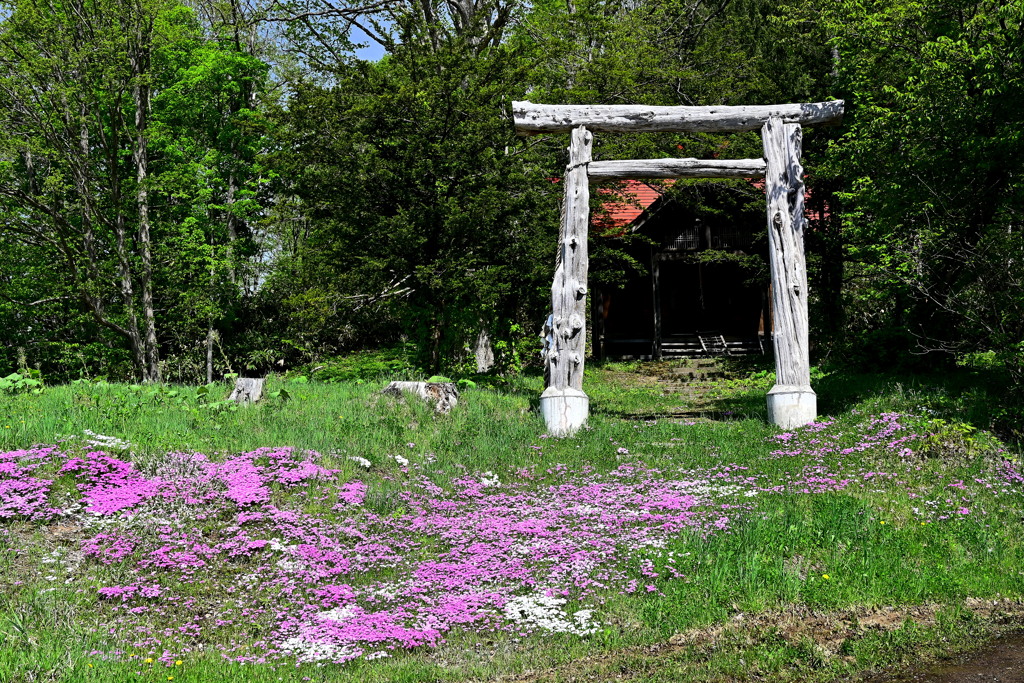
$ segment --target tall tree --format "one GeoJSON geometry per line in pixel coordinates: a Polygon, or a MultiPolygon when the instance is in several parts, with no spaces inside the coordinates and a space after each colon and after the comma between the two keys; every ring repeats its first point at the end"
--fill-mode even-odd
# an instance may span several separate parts
{"type": "Polygon", "coordinates": [[[852,321],[884,341],[873,349],[946,355],[980,349],[996,349],[1019,380],[1023,380],[1024,301],[1014,286],[1024,279],[1020,258],[1024,245],[1019,227],[1024,209],[1024,139],[1020,134],[1024,101],[1024,3],[1010,2],[863,3],[832,0],[824,16],[838,53],[837,76],[851,105],[840,139],[832,146],[829,171],[846,181],[843,206],[851,272],[857,278],[848,291],[852,321]]]}
{"type": "Polygon", "coordinates": [[[66,268],[79,296],[98,323],[122,336],[129,343],[136,368],[145,379],[156,379],[147,363],[147,338],[141,333],[137,314],[136,281],[132,273],[127,216],[133,184],[122,156],[128,137],[134,74],[121,55],[127,54],[126,33],[119,17],[131,14],[130,8],[106,7],[89,1],[42,6],[30,1],[9,5],[0,36],[0,91],[3,99],[0,147],[3,162],[0,195],[9,238],[24,240],[47,251],[66,268]],[[111,292],[107,292],[103,243],[109,235],[116,244],[116,269],[120,277],[119,306],[112,310],[111,292]]]}
{"type": "MultiPolygon", "coordinates": [[[[36,258],[62,263],[67,284],[98,325],[119,337],[129,347],[135,375],[150,382],[161,380],[160,347],[181,335],[161,332],[161,309],[172,310],[183,297],[179,282],[196,282],[196,269],[210,277],[209,252],[200,262],[186,248],[194,239],[196,209],[234,226],[250,212],[245,195],[250,173],[239,160],[239,124],[252,110],[219,93],[257,87],[265,70],[255,59],[210,56],[234,52],[224,41],[207,41],[193,11],[173,0],[78,0],[42,6],[31,0],[10,2],[0,26],[0,97],[4,103],[0,136],[0,211],[4,216],[1,239],[30,248],[36,258]],[[225,108],[210,114],[216,102],[225,108]]],[[[214,251],[231,239],[202,226],[203,242],[214,251]]],[[[19,271],[7,271],[12,282],[24,277],[19,271]]],[[[181,330],[180,319],[168,328],[181,330]]],[[[40,290],[37,300],[50,298],[40,290]]]]}
{"type": "Polygon", "coordinates": [[[309,85],[296,89],[286,116],[294,137],[290,145],[298,188],[314,225],[301,254],[304,289],[312,298],[291,301],[308,313],[316,300],[329,307],[331,323],[320,328],[336,337],[317,341],[338,348],[344,330],[354,324],[372,333],[382,314],[375,305],[387,299],[393,324],[383,326],[391,340],[403,335],[418,341],[426,364],[436,368],[453,361],[484,326],[501,337],[528,310],[534,312],[542,294],[557,216],[556,189],[550,184],[548,167],[523,161],[531,152],[531,144],[517,140],[503,110],[524,75],[517,54],[500,46],[479,52],[476,44],[454,35],[434,44],[430,24],[404,28],[410,38],[382,63],[339,68],[333,89],[309,85]],[[428,37],[418,41],[416,30],[428,37]]]}

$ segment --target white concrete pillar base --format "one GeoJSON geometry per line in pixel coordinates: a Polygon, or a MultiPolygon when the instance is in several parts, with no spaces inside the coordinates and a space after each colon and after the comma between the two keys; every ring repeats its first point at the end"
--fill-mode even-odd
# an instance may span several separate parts
{"type": "Polygon", "coordinates": [[[815,420],[817,416],[816,394],[809,385],[775,385],[767,395],[768,421],[785,429],[790,429],[805,425],[815,420]]]}
{"type": "Polygon", "coordinates": [[[589,415],[589,399],[584,392],[572,388],[560,389],[549,387],[543,393],[540,398],[540,411],[546,422],[548,434],[555,437],[572,436],[585,423],[589,415]]]}

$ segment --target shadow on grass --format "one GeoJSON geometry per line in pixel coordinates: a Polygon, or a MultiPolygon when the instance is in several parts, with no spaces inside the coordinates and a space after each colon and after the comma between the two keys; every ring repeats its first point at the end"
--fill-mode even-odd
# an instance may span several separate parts
{"type": "Polygon", "coordinates": [[[819,399],[819,411],[831,413],[845,412],[862,403],[888,397],[901,402],[920,402],[920,406],[982,427],[989,427],[1006,408],[1010,388],[1004,375],[995,371],[958,368],[920,374],[860,373],[841,369],[833,369],[814,383],[819,399]]]}
{"type": "MultiPolygon", "coordinates": [[[[1005,442],[1019,445],[1024,442],[1024,402],[1015,395],[1006,375],[997,369],[945,368],[925,373],[863,372],[851,367],[834,365],[819,368],[811,384],[817,394],[819,415],[840,415],[860,406],[875,404],[879,410],[926,411],[937,418],[966,422],[976,427],[992,431],[1005,442]]],[[[622,406],[594,401],[591,408],[594,413],[625,420],[671,418],[725,421],[748,419],[767,421],[767,394],[772,382],[774,363],[770,356],[719,359],[719,365],[731,379],[716,381],[718,395],[705,395],[698,401],[688,401],[686,394],[679,394],[681,406],[668,408],[662,405],[622,406]]],[[[664,370],[664,363],[634,362],[621,369],[628,373],[656,376],[664,370]]]]}
{"type": "MultiPolygon", "coordinates": [[[[603,407],[600,403],[592,405],[592,414],[630,421],[637,421],[659,419],[675,419],[722,422],[731,421],[741,421],[747,419],[759,419],[754,410],[744,410],[736,401],[724,400],[715,401],[715,405],[689,409],[684,407],[679,409],[654,409],[646,411],[629,411],[603,407]]],[[[766,417],[766,410],[762,410],[763,416],[766,417]]]]}

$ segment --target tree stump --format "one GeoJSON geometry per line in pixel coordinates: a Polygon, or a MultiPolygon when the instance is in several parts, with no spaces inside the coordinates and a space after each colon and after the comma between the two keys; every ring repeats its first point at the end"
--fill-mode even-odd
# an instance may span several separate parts
{"type": "Polygon", "coordinates": [[[394,381],[385,387],[380,393],[399,397],[406,393],[412,394],[434,405],[435,411],[442,414],[448,414],[458,401],[459,393],[455,383],[449,382],[424,382],[394,381]]]}
{"type": "Polygon", "coordinates": [[[485,373],[490,371],[495,365],[495,355],[492,341],[487,330],[485,329],[478,334],[474,352],[476,363],[476,369],[477,373],[485,373]]]}
{"type": "Polygon", "coordinates": [[[265,378],[244,378],[238,377],[235,386],[228,400],[240,403],[254,403],[262,398],[265,378]]]}

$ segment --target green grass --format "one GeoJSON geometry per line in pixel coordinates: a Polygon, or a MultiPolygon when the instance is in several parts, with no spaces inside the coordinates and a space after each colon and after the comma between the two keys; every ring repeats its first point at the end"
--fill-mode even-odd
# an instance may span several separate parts
{"type": "MultiPolygon", "coordinates": [[[[866,415],[892,411],[916,413],[915,425],[933,435],[900,476],[830,494],[760,494],[731,533],[702,538],[683,533],[645,558],[660,576],[649,580],[657,591],[606,595],[602,632],[589,638],[532,636],[520,642],[505,634],[452,633],[444,646],[396,655],[393,659],[320,667],[228,664],[213,654],[198,652],[174,668],[89,654],[110,649],[93,593],[41,580],[43,555],[57,548],[73,548],[76,541],[43,526],[13,520],[0,530],[0,681],[194,681],[263,680],[442,681],[495,680],[529,671],[551,670],[550,680],[728,680],[756,673],[772,680],[830,680],[970,645],[989,632],[989,625],[961,607],[967,597],[1024,596],[1024,542],[1019,533],[1024,497],[976,493],[976,514],[923,525],[910,508],[949,494],[949,482],[988,477],[1002,457],[1015,458],[987,430],[992,398],[981,386],[953,377],[898,378],[819,373],[815,380],[822,412],[836,418],[831,432],[852,440],[866,415]],[[937,622],[851,636],[837,654],[758,625],[730,630],[717,640],[652,651],[677,634],[731,624],[737,616],[810,611],[832,614],[855,607],[938,604],[937,622]]],[[[290,394],[233,410],[218,404],[230,387],[160,389],[93,383],[46,387],[43,393],[0,396],[0,450],[47,444],[88,430],[130,441],[138,463],[148,467],[170,451],[198,451],[213,455],[286,445],[331,454],[326,463],[374,485],[365,507],[386,515],[401,508],[395,494],[408,484],[395,471],[394,455],[431,458],[430,478],[443,487],[466,471],[500,471],[505,479],[521,467],[590,466],[605,473],[628,461],[668,470],[737,464],[770,481],[782,480],[809,462],[801,458],[772,458],[777,429],[765,423],[764,394],[773,379],[763,371],[721,383],[716,413],[731,413],[732,419],[717,422],[643,417],[670,414],[680,401],[629,375],[637,368],[611,365],[588,371],[586,389],[593,399],[590,426],[571,439],[548,439],[535,407],[543,382],[531,375],[465,390],[454,413],[439,417],[423,404],[380,396],[381,383],[303,383],[271,378],[266,389],[290,394]],[[374,467],[365,471],[348,457],[367,458],[374,467]]],[[[882,449],[867,449],[844,458],[849,467],[890,472],[903,466],[882,449]]]]}

